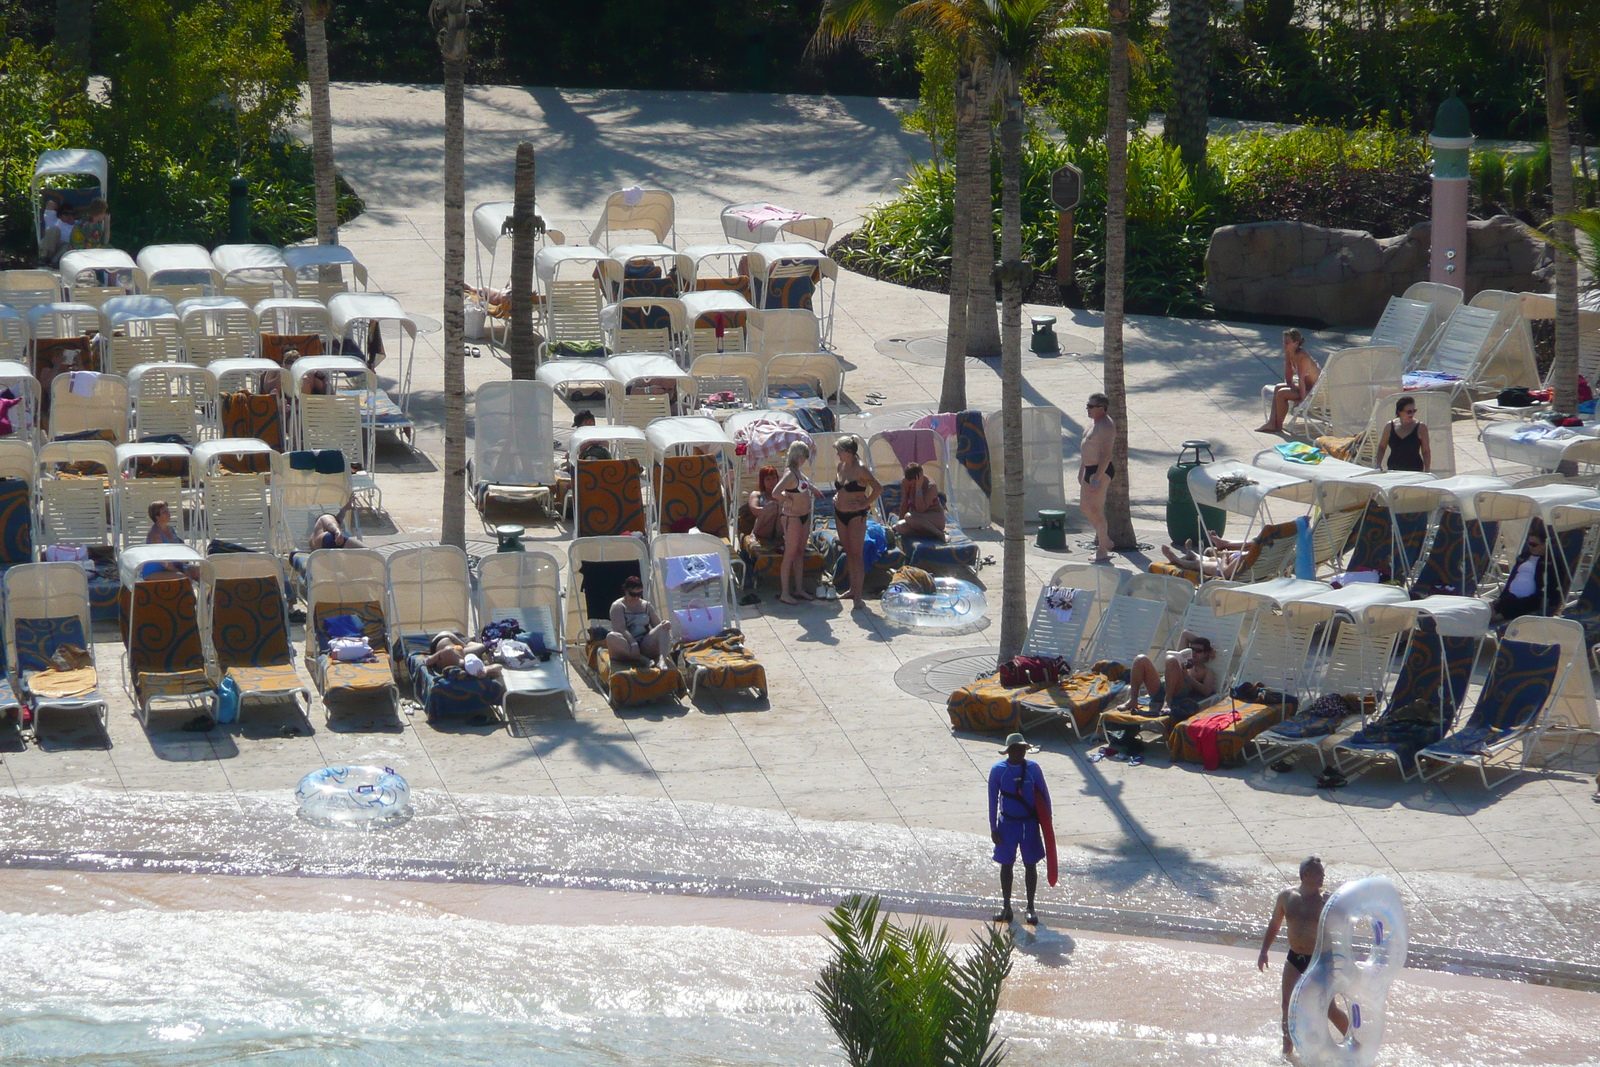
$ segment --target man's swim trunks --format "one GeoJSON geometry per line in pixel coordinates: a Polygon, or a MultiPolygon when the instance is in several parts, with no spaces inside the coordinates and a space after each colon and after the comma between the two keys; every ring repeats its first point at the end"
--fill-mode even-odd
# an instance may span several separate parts
{"type": "Polygon", "coordinates": [[[994,847],[994,862],[1004,865],[1014,864],[1020,848],[1022,862],[1027,865],[1036,864],[1045,857],[1045,850],[1038,820],[1002,818],[999,827],[1002,841],[994,847]]]}

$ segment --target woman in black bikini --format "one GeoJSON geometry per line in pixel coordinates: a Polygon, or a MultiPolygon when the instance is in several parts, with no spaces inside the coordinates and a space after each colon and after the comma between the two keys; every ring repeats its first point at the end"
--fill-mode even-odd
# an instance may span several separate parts
{"type": "Polygon", "coordinates": [[[1417,421],[1415,398],[1402,395],[1396,402],[1396,418],[1385,426],[1377,448],[1377,466],[1383,469],[1386,452],[1388,456],[1387,470],[1429,472],[1431,468],[1431,450],[1427,426],[1417,421]]]}
{"type": "Polygon", "coordinates": [[[882,485],[862,462],[860,456],[862,442],[860,436],[850,435],[839,439],[835,446],[838,458],[834,500],[836,524],[840,541],[848,561],[852,610],[861,610],[867,607],[863,597],[865,578],[864,545],[867,517],[873,503],[882,494],[882,485]]]}
{"type": "Polygon", "coordinates": [[[781,530],[784,550],[780,570],[780,602],[792,605],[815,598],[804,589],[804,555],[811,528],[813,500],[822,494],[800,469],[811,457],[810,449],[803,442],[793,442],[786,452],[786,472],[773,488],[772,495],[781,510],[781,530]]]}

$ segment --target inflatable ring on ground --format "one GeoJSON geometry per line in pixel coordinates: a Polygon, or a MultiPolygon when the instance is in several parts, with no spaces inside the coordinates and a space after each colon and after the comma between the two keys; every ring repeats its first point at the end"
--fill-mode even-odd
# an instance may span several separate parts
{"type": "Polygon", "coordinates": [[[406,780],[390,768],[373,766],[334,766],[311,772],[301,780],[295,793],[301,815],[314,823],[343,826],[380,825],[400,821],[410,816],[410,790],[406,780]]]}
{"type": "Polygon", "coordinates": [[[986,618],[987,606],[984,591],[972,583],[955,578],[935,577],[934,593],[921,593],[897,583],[890,586],[883,595],[881,603],[886,620],[896,625],[914,630],[943,631],[975,627],[986,618]]]}
{"type": "Polygon", "coordinates": [[[1296,1049],[1307,1067],[1372,1067],[1384,1036],[1385,1001],[1388,988],[1406,964],[1408,937],[1403,904],[1393,883],[1378,875],[1343,885],[1332,894],[1322,913],[1315,957],[1293,990],[1289,1010],[1289,1032],[1296,1049]],[[1371,923],[1374,941],[1369,960],[1356,963],[1352,947],[1353,928],[1362,918],[1371,923]],[[1349,1022],[1348,1032],[1340,1037],[1328,1018],[1329,1006],[1341,995],[1347,1000],[1349,1022]]]}

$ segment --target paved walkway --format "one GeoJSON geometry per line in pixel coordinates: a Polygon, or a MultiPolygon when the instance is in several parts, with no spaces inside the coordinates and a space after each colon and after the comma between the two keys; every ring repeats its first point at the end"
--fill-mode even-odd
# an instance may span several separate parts
{"type": "MultiPolygon", "coordinates": [[[[938,892],[960,899],[992,891],[982,810],[985,772],[997,755],[993,741],[952,735],[942,705],[902,692],[892,681],[899,668],[952,643],[899,632],[830,604],[788,608],[770,598],[745,613],[745,631],[770,673],[771,706],[717,700],[614,712],[580,681],[576,720],[501,728],[435,728],[414,715],[351,714],[327,723],[319,703],[308,736],[281,737],[282,727],[308,725],[285,712],[197,735],[163,724],[145,731],[120,693],[112,708],[109,744],[85,723],[47,736],[42,746],[0,753],[0,857],[52,849],[50,810],[88,795],[129,809],[228,794],[237,804],[207,808],[215,819],[260,817],[266,797],[281,802],[306,770],[334,762],[383,762],[402,770],[425,798],[450,797],[460,820],[485,809],[527,812],[529,832],[559,839],[562,818],[659,843],[725,818],[735,855],[751,820],[772,832],[769,881],[938,892]],[[839,859],[817,868],[818,821],[839,859]]],[[[1322,852],[1336,880],[1378,870],[1400,878],[1416,910],[1420,939],[1470,952],[1503,951],[1599,967],[1600,806],[1591,802],[1594,750],[1581,752],[1577,771],[1532,775],[1487,795],[1466,775],[1420,787],[1379,771],[1336,793],[1316,792],[1306,770],[1280,775],[1258,766],[1207,774],[1192,766],[1088,764],[1083,747],[1044,732],[1035,738],[1056,799],[1067,879],[1046,901],[1201,918],[1240,929],[1265,911],[1304,853],[1322,852]]],[[[888,189],[917,147],[883,101],[495,88],[468,92],[470,203],[509,197],[514,143],[528,137],[540,147],[540,199],[552,222],[584,235],[607,191],[634,182],[663,185],[678,194],[680,239],[721,238],[715,214],[723,203],[760,198],[833,213],[843,226],[888,189]]],[[[1221,456],[1247,457],[1271,442],[1254,434],[1260,386],[1276,376],[1276,327],[1132,317],[1127,339],[1135,521],[1143,541],[1160,541],[1166,469],[1184,438],[1209,437],[1221,456]]],[[[440,313],[439,92],[422,87],[336,86],[333,100],[341,167],[372,208],[342,234],[382,286],[418,312],[440,313]]],[[[880,352],[882,341],[942,334],[942,298],[842,273],[836,339],[855,398],[876,388],[894,405],[929,406],[938,392],[939,369],[880,352]]],[[[422,346],[412,410],[420,422],[417,455],[389,446],[380,473],[393,526],[369,525],[379,543],[437,537],[442,413],[437,337],[422,346]]],[[[1070,470],[1084,395],[1100,386],[1098,316],[1060,310],[1065,355],[1025,361],[1028,399],[1060,407],[1070,470]]],[[[73,837],[78,854],[135,847],[133,822],[112,819],[73,837]]],[[[606,861],[643,877],[674,862],[672,848],[623,847],[606,861]]],[[[1029,584],[1036,589],[1064,560],[1088,558],[1076,530],[1065,554],[1028,548],[1029,584]]],[[[969,389],[975,406],[997,407],[1000,387],[994,368],[969,360],[969,389]]],[[[471,386],[508,374],[488,347],[467,366],[471,386]]],[[[115,631],[102,627],[96,649],[108,677],[121,661],[115,631]]],[[[542,870],[596,864],[580,850],[544,856],[542,870]]],[[[994,629],[954,641],[956,649],[992,646],[994,629]]],[[[1460,469],[1484,462],[1464,431],[1460,469]]],[[[403,828],[381,846],[399,855],[413,847],[403,828]]],[[[487,863],[493,850],[480,835],[468,852],[487,863]]],[[[535,531],[561,557],[559,532],[535,531]]],[[[166,837],[140,855],[182,847],[166,837]]],[[[998,533],[980,535],[998,557],[998,533]]],[[[1325,353],[1336,337],[1311,339],[1325,353]]]]}

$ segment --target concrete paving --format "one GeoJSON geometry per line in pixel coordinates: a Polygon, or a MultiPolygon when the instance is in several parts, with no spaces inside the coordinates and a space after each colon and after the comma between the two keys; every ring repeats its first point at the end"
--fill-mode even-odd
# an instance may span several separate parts
{"type": "MultiPolygon", "coordinates": [[[[921,840],[960,841],[980,858],[987,846],[982,793],[995,742],[951,733],[943,705],[903,693],[890,680],[903,665],[932,653],[993,645],[995,630],[952,640],[903,633],[832,603],[787,608],[770,595],[743,615],[750,646],[768,667],[770,705],[719,699],[615,712],[579,680],[576,719],[490,727],[436,728],[416,713],[355,712],[328,721],[319,702],[308,722],[284,709],[203,733],[142,727],[119,691],[107,739],[83,722],[46,733],[40,744],[0,752],[0,788],[37,815],[69,784],[115,793],[152,791],[284,795],[307,770],[337,762],[387,762],[423,791],[560,799],[575,812],[619,798],[671,803],[686,821],[701,801],[778,814],[781,819],[873,824],[921,840]]],[[[1600,805],[1591,802],[1595,746],[1580,747],[1557,771],[1532,774],[1487,794],[1466,774],[1419,786],[1377,771],[1339,792],[1317,792],[1306,769],[1281,775],[1256,765],[1211,774],[1155,756],[1143,767],[1087,762],[1084,746],[1041,732],[1039,759],[1053,787],[1069,878],[1051,899],[1203,918],[1261,914],[1307,852],[1323,853],[1336,880],[1375,870],[1396,876],[1419,909],[1443,901],[1428,932],[1432,941],[1482,952],[1505,950],[1504,923],[1520,924],[1514,950],[1580,967],[1600,965],[1593,884],[1600,878],[1600,805]]],[[[539,198],[552,224],[584,236],[607,192],[635,182],[672,189],[679,202],[679,240],[722,239],[716,213],[726,203],[762,198],[832,215],[843,228],[889,191],[919,144],[899,128],[896,103],[872,100],[492,88],[468,90],[468,201],[509,198],[514,143],[529,138],[539,147],[539,198]]],[[[1218,456],[1246,458],[1275,441],[1251,432],[1260,419],[1258,389],[1278,375],[1277,326],[1132,317],[1127,332],[1132,491],[1140,540],[1159,544],[1168,466],[1187,437],[1210,438],[1218,456]]],[[[333,98],[340,166],[369,206],[342,234],[381,286],[416,311],[438,316],[442,292],[441,93],[428,87],[336,85],[333,98]]],[[[891,407],[934,404],[940,371],[878,350],[884,340],[942,335],[944,298],[841,272],[836,340],[853,398],[880,390],[891,407]]],[[[420,347],[412,409],[419,424],[417,453],[386,445],[379,471],[389,520],[367,523],[378,544],[437,538],[443,440],[439,337],[420,347]]],[[[1060,316],[1064,355],[1026,358],[1026,397],[1060,408],[1068,470],[1075,464],[1083,396],[1101,386],[1098,315],[1031,307],[1060,316]]],[[[1089,558],[1079,522],[1064,554],[1028,547],[1029,586],[1036,589],[1062,562],[1089,558]]],[[[975,407],[999,406],[996,369],[969,360],[969,393],[975,407]]],[[[499,353],[486,346],[468,365],[469,386],[509,376],[499,353]]],[[[103,675],[114,676],[121,652],[114,630],[96,634],[103,675]]],[[[1458,425],[1459,470],[1485,464],[1467,423],[1458,425]]],[[[530,536],[564,559],[563,532],[543,527],[530,536]]],[[[991,610],[998,607],[999,568],[984,569],[991,610]]],[[[999,557],[998,531],[979,532],[986,553],[999,557]]],[[[1330,333],[1310,340],[1319,354],[1343,341],[1330,333]]],[[[1118,564],[1136,570],[1147,560],[1133,553],[1118,564]]],[[[0,855],[17,844],[0,828],[0,855]]],[[[892,871],[876,887],[897,888],[892,871]]]]}

